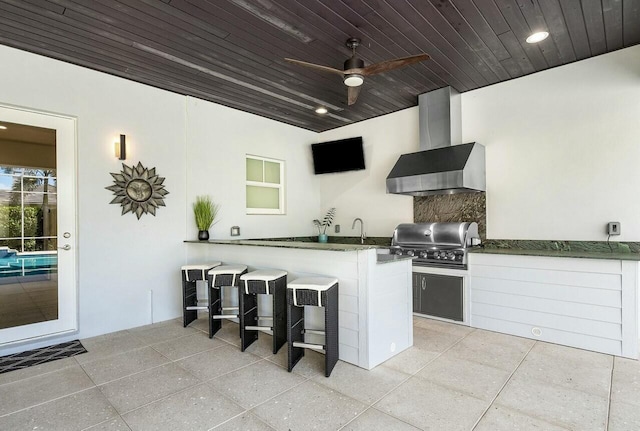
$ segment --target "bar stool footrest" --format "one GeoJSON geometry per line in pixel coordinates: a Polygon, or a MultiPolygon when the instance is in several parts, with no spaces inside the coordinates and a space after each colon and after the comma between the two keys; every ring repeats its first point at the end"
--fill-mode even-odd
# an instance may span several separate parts
{"type": "Polygon", "coordinates": [[[270,326],[251,326],[247,325],[246,327],[245,325],[245,330],[260,331],[271,331],[274,329],[270,326]]]}
{"type": "Polygon", "coordinates": [[[223,315],[213,315],[212,318],[213,320],[232,319],[237,319],[238,317],[238,315],[230,314],[225,314],[223,315]]]}
{"type": "Polygon", "coordinates": [[[187,306],[186,309],[187,311],[200,310],[208,310],[209,307],[207,306],[187,306]]]}
{"type": "Polygon", "coordinates": [[[302,348],[312,349],[315,350],[325,352],[325,345],[307,343],[301,342],[293,342],[293,347],[302,348]]]}

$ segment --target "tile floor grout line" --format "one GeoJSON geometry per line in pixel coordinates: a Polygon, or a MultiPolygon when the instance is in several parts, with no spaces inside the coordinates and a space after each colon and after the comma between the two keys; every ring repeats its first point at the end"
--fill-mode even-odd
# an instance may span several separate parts
{"type": "MultiPolygon", "coordinates": [[[[204,385],[210,382],[215,379],[231,373],[242,369],[259,362],[264,359],[258,357],[259,359],[244,366],[228,372],[219,375],[210,379],[203,380],[198,377],[189,370],[182,367],[174,361],[167,363],[170,364],[174,364],[182,370],[186,372],[196,379],[198,383],[167,395],[163,397],[150,402],[125,412],[119,414],[123,416],[137,410],[180,393],[192,388],[196,386],[204,385]]],[[[149,370],[162,366],[168,364],[163,364],[157,367],[150,368],[149,370]]],[[[237,403],[241,408],[244,408],[237,403]]]]}
{"type": "MultiPolygon", "coordinates": [[[[312,377],[308,377],[303,381],[282,392],[281,393],[266,400],[262,402],[247,410],[247,412],[253,414],[252,411],[278,396],[290,391],[303,384],[309,382],[319,384],[319,383],[314,381],[312,377]]],[[[335,392],[343,396],[351,399],[359,403],[361,403],[360,401],[352,397],[334,389],[321,385],[326,389],[330,391],[335,392]]],[[[277,429],[277,427],[269,422],[265,419],[258,415],[255,415],[262,421],[272,428],[277,429]]],[[[352,421],[351,419],[345,426],[352,421]]],[[[365,410],[369,409],[367,407],[365,410]]]]}
{"type": "MultiPolygon", "coordinates": [[[[79,364],[80,368],[93,384],[97,389],[98,387],[98,386],[94,380],[89,374],[82,364],[79,364]]],[[[101,393],[103,393],[102,390],[99,389],[101,393]]]]}
{"type": "MultiPolygon", "coordinates": [[[[151,348],[156,352],[170,361],[175,362],[175,361],[184,360],[190,358],[199,354],[211,351],[226,346],[222,345],[221,345],[213,347],[197,352],[196,353],[175,359],[170,358],[160,351],[153,347],[156,345],[150,345],[152,346],[147,346],[151,348]]],[[[168,341],[172,341],[174,340],[170,340],[168,341]]],[[[157,344],[161,344],[163,343],[159,343],[157,344]]]]}
{"type": "MultiPolygon", "coordinates": [[[[177,340],[178,339],[184,338],[195,335],[195,333],[190,333],[170,338],[165,340],[153,342],[147,342],[145,341],[134,333],[129,332],[129,330],[125,330],[131,335],[141,342],[142,343],[146,343],[144,347],[151,347],[151,346],[164,343],[177,340]]],[[[194,328],[193,328],[189,328],[191,329],[198,330],[194,328]]],[[[182,328],[185,329],[187,328],[182,328]]]]}
{"type": "Polygon", "coordinates": [[[170,361],[165,363],[155,366],[124,376],[119,377],[115,379],[102,383],[95,385],[99,388],[103,386],[109,385],[109,384],[120,381],[124,379],[144,373],[167,365],[172,364],[172,362],[170,361]]]}
{"type": "Polygon", "coordinates": [[[9,413],[4,414],[0,414],[0,418],[2,418],[18,413],[37,407],[47,404],[51,402],[55,401],[74,395],[93,389],[100,389],[95,386],[87,388],[57,397],[49,399],[50,400],[45,401],[23,408],[17,410],[9,413]]]}
{"type": "Polygon", "coordinates": [[[121,416],[121,415],[116,412],[116,416],[114,417],[89,426],[81,429],[80,431],[85,431],[97,426],[107,423],[117,418],[119,418],[124,422],[127,427],[129,431],[131,431],[131,429],[121,416]]]}
{"type": "MultiPolygon", "coordinates": [[[[139,406],[127,411],[121,413],[116,410],[117,413],[125,420],[124,416],[141,409],[174,396],[201,386],[205,386],[206,382],[199,381],[199,382],[192,385],[171,393],[166,395],[162,397],[139,406]]],[[[223,396],[233,402],[241,408],[244,408],[223,394],[220,395],[223,396]]]]}
{"type": "MultiPolygon", "coordinates": [[[[258,419],[274,429],[278,429],[271,425],[271,424],[261,417],[252,413],[252,411],[275,398],[285,393],[290,391],[299,386],[311,380],[311,378],[304,378],[306,379],[285,390],[261,402],[250,408],[246,409],[241,413],[209,429],[208,431],[215,429],[243,414],[248,413],[253,415],[257,417],[258,419]]],[[[215,388],[213,388],[216,392],[223,394],[215,388]]],[[[237,403],[240,407],[245,408],[237,403]]]]}
{"type": "Polygon", "coordinates": [[[213,427],[207,429],[207,431],[211,431],[239,417],[249,412],[248,411],[246,408],[244,411],[218,424],[213,427]]]}
{"type": "MultiPolygon", "coordinates": [[[[142,346],[134,348],[119,352],[120,353],[109,354],[105,356],[102,356],[97,359],[90,360],[83,362],[81,362],[76,359],[76,360],[80,366],[90,364],[97,361],[107,359],[137,351],[147,348],[151,347],[149,346],[142,346]]],[[[89,349],[86,353],[90,353],[89,349]]],[[[79,356],[81,355],[76,355],[73,357],[79,356]]]]}
{"type": "MultiPolygon", "coordinates": [[[[400,372],[404,374],[408,374],[407,377],[369,405],[364,411],[357,415],[339,429],[340,430],[347,426],[347,425],[355,420],[364,413],[371,408],[374,408],[374,405],[379,402],[388,395],[395,390],[412,378],[417,376],[417,374],[438,358],[458,344],[472,333],[475,332],[475,328],[470,331],[461,338],[431,359],[424,366],[420,368],[412,374],[400,372]]],[[[393,417],[407,424],[407,422],[389,413],[383,412],[383,413],[393,417]]],[[[412,426],[414,425],[408,424],[412,426]]]]}
{"type": "MultiPolygon", "coordinates": [[[[266,359],[260,357],[256,355],[252,355],[257,357],[258,359],[252,362],[240,367],[230,371],[217,375],[214,377],[203,380],[202,380],[194,374],[191,371],[184,368],[180,367],[191,374],[199,380],[200,380],[204,383],[208,383],[216,379],[221,377],[243,369],[262,361],[266,359]]],[[[179,364],[176,365],[180,366],[179,364]]]]}
{"type": "MultiPolygon", "coordinates": [[[[74,365],[70,365],[54,370],[22,378],[17,380],[4,383],[0,383],[0,388],[5,385],[8,385],[13,383],[22,382],[53,373],[67,369],[76,365],[80,365],[76,360],[74,365]]],[[[74,356],[66,358],[61,358],[60,360],[71,358],[76,358],[74,357],[78,355],[74,355],[74,356]]],[[[43,365],[47,363],[42,364],[34,365],[36,366],[43,365]]],[[[57,362],[55,361],[49,361],[48,363],[57,362]]],[[[20,370],[13,370],[16,371],[22,371],[20,370]]],[[[31,367],[27,367],[26,370],[31,367]]]]}
{"type": "Polygon", "coordinates": [[[368,411],[373,409],[383,414],[391,417],[414,428],[419,429],[421,429],[403,419],[399,418],[396,416],[392,414],[387,413],[377,408],[372,404],[373,405],[368,406],[364,411],[357,415],[342,426],[336,431],[339,431],[344,430],[347,426],[353,422],[358,418],[368,411]]]}
{"type": "Polygon", "coordinates": [[[515,368],[510,374],[504,383],[500,388],[496,394],[492,399],[486,409],[482,413],[471,428],[471,431],[474,431],[480,422],[493,405],[496,400],[504,389],[511,380],[513,376],[525,360],[531,351],[534,347],[539,341],[535,341],[521,359],[518,363],[515,368]]]}
{"type": "Polygon", "coordinates": [[[439,358],[447,352],[452,349],[473,333],[477,331],[475,327],[474,329],[461,338],[453,344],[438,354],[424,365],[424,366],[421,367],[411,375],[411,377],[416,376],[417,376],[417,374],[428,366],[434,361],[439,358]]]}
{"type": "Polygon", "coordinates": [[[613,357],[612,360],[612,364],[609,385],[609,392],[607,404],[607,411],[605,425],[605,431],[608,431],[609,427],[609,423],[611,414],[611,404],[613,384],[614,373],[616,360],[615,361],[615,357],[613,357]]]}
{"type": "MultiPolygon", "coordinates": [[[[163,343],[194,335],[195,334],[189,334],[183,335],[163,341],[158,342],[154,343],[145,343],[141,338],[136,336],[128,330],[116,331],[119,332],[125,332],[129,335],[133,336],[136,340],[143,344],[134,348],[121,351],[117,353],[108,354],[97,359],[86,362],[87,364],[98,360],[101,360],[128,353],[150,347],[153,348],[152,346],[163,343]]],[[[91,351],[85,347],[87,353],[91,353],[91,351]]],[[[100,337],[104,335],[110,335],[108,334],[104,334],[96,337],[100,337]]],[[[82,344],[83,340],[79,340],[82,344]]],[[[90,338],[96,338],[95,336],[90,338]]],[[[85,340],[89,339],[84,339],[85,340]]]]}
{"type": "MultiPolygon", "coordinates": [[[[108,404],[114,410],[118,417],[120,417],[129,429],[131,429],[126,421],[121,417],[120,413],[117,408],[111,401],[104,392],[99,386],[95,384],[95,382],[91,376],[89,376],[89,375],[82,365],[81,363],[80,365],[81,369],[82,369],[89,379],[94,383],[95,387],[100,393],[108,404]]],[[[95,426],[100,424],[95,424],[91,426],[95,426]]],[[[114,418],[112,418],[108,420],[112,420],[114,418]]]]}
{"type": "MultiPolygon", "coordinates": [[[[174,360],[166,356],[160,352],[154,349],[152,345],[148,345],[142,347],[130,350],[120,353],[112,355],[109,355],[104,358],[97,359],[93,361],[86,362],[85,364],[79,364],[86,373],[83,365],[89,364],[101,360],[111,358],[117,356],[126,354],[143,349],[150,348],[167,360],[168,362],[152,367],[110,380],[96,385],[98,387],[102,386],[136,375],[167,365],[171,363],[174,363],[183,370],[189,372],[189,371],[180,366],[177,362],[197,355],[203,353],[217,349],[226,346],[220,346],[200,352],[196,353],[195,354],[174,360]]],[[[176,340],[183,337],[179,337],[172,340],[176,340]]],[[[172,341],[171,339],[166,341],[172,341]]],[[[201,379],[195,377],[199,380],[201,379]]]]}
{"type": "MultiPolygon", "coordinates": [[[[244,366],[204,381],[199,380],[197,384],[169,394],[163,397],[140,406],[126,412],[121,413],[116,410],[128,426],[129,425],[124,416],[130,413],[166,399],[173,396],[194,388],[195,387],[206,385],[219,394],[244,410],[240,415],[248,412],[258,406],[304,383],[310,379],[308,378],[286,390],[281,392],[249,409],[247,409],[243,406],[217,389],[207,384],[214,380],[225,375],[229,374],[266,360],[265,358],[260,358],[260,359],[244,366]]],[[[237,415],[229,419],[226,422],[238,416],[237,415]]],[[[222,423],[215,426],[219,427],[222,423]]],[[[264,422],[264,419],[259,419],[264,422]]],[[[190,373],[188,370],[184,370],[190,373]]]]}

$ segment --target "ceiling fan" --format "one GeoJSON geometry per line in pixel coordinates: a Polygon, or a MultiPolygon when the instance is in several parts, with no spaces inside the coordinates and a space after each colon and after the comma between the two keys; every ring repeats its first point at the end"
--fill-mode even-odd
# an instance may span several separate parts
{"type": "Polygon", "coordinates": [[[415,63],[426,60],[430,58],[427,54],[420,54],[412,56],[390,60],[370,65],[365,67],[364,61],[356,56],[356,48],[360,45],[361,40],[357,38],[351,38],[346,41],[346,46],[352,49],[352,56],[344,62],[344,71],[330,67],[288,58],[284,59],[291,63],[311,68],[318,70],[341,75],[344,83],[348,88],[348,105],[353,105],[356,101],[365,76],[373,75],[389,71],[415,63]]]}

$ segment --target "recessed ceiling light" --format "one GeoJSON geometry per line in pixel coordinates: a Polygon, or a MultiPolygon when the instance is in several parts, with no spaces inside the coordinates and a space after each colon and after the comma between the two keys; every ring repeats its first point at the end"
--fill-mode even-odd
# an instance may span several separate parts
{"type": "Polygon", "coordinates": [[[323,107],[319,107],[315,109],[315,112],[322,115],[327,113],[328,112],[327,108],[323,107]]]}
{"type": "Polygon", "coordinates": [[[5,130],[8,128],[5,126],[0,125],[0,130],[5,130]]]}
{"type": "Polygon", "coordinates": [[[541,31],[539,32],[535,32],[525,39],[527,43],[536,43],[540,42],[545,39],[549,36],[549,33],[545,31],[541,31]]]}

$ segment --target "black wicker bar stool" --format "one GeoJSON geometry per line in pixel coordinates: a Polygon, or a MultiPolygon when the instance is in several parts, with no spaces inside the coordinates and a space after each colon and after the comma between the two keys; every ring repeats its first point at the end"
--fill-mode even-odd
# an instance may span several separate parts
{"type": "Polygon", "coordinates": [[[286,300],[287,272],[282,270],[257,270],[240,276],[241,283],[239,295],[240,314],[241,351],[243,351],[258,339],[258,331],[271,332],[273,340],[273,355],[286,343],[286,300]],[[273,312],[271,316],[262,316],[258,314],[258,298],[259,294],[267,294],[272,296],[273,312]],[[268,326],[264,325],[260,326],[258,322],[267,320],[272,324],[268,326]]]}
{"type": "Polygon", "coordinates": [[[291,372],[293,368],[304,355],[304,349],[311,349],[325,353],[325,376],[329,377],[339,358],[338,321],[338,279],[329,277],[307,277],[297,279],[287,285],[287,329],[288,351],[288,371],[291,372]],[[304,315],[304,306],[313,306],[324,307],[325,321],[325,327],[324,331],[305,328],[304,315]],[[324,344],[314,344],[305,342],[305,334],[324,335],[324,344]]]}
{"type": "Polygon", "coordinates": [[[205,289],[198,299],[197,285],[197,281],[207,281],[207,274],[209,270],[221,265],[221,262],[211,262],[211,263],[199,265],[185,265],[181,267],[182,279],[183,309],[183,326],[185,327],[198,318],[198,310],[209,310],[209,303],[207,299],[208,295],[205,289]]]}
{"type": "Polygon", "coordinates": [[[208,271],[209,301],[210,318],[209,321],[209,338],[212,338],[214,334],[220,330],[222,325],[222,319],[234,319],[239,317],[238,306],[224,306],[224,287],[233,287],[238,288],[240,283],[240,276],[247,273],[247,265],[222,265],[214,268],[208,271]]]}

